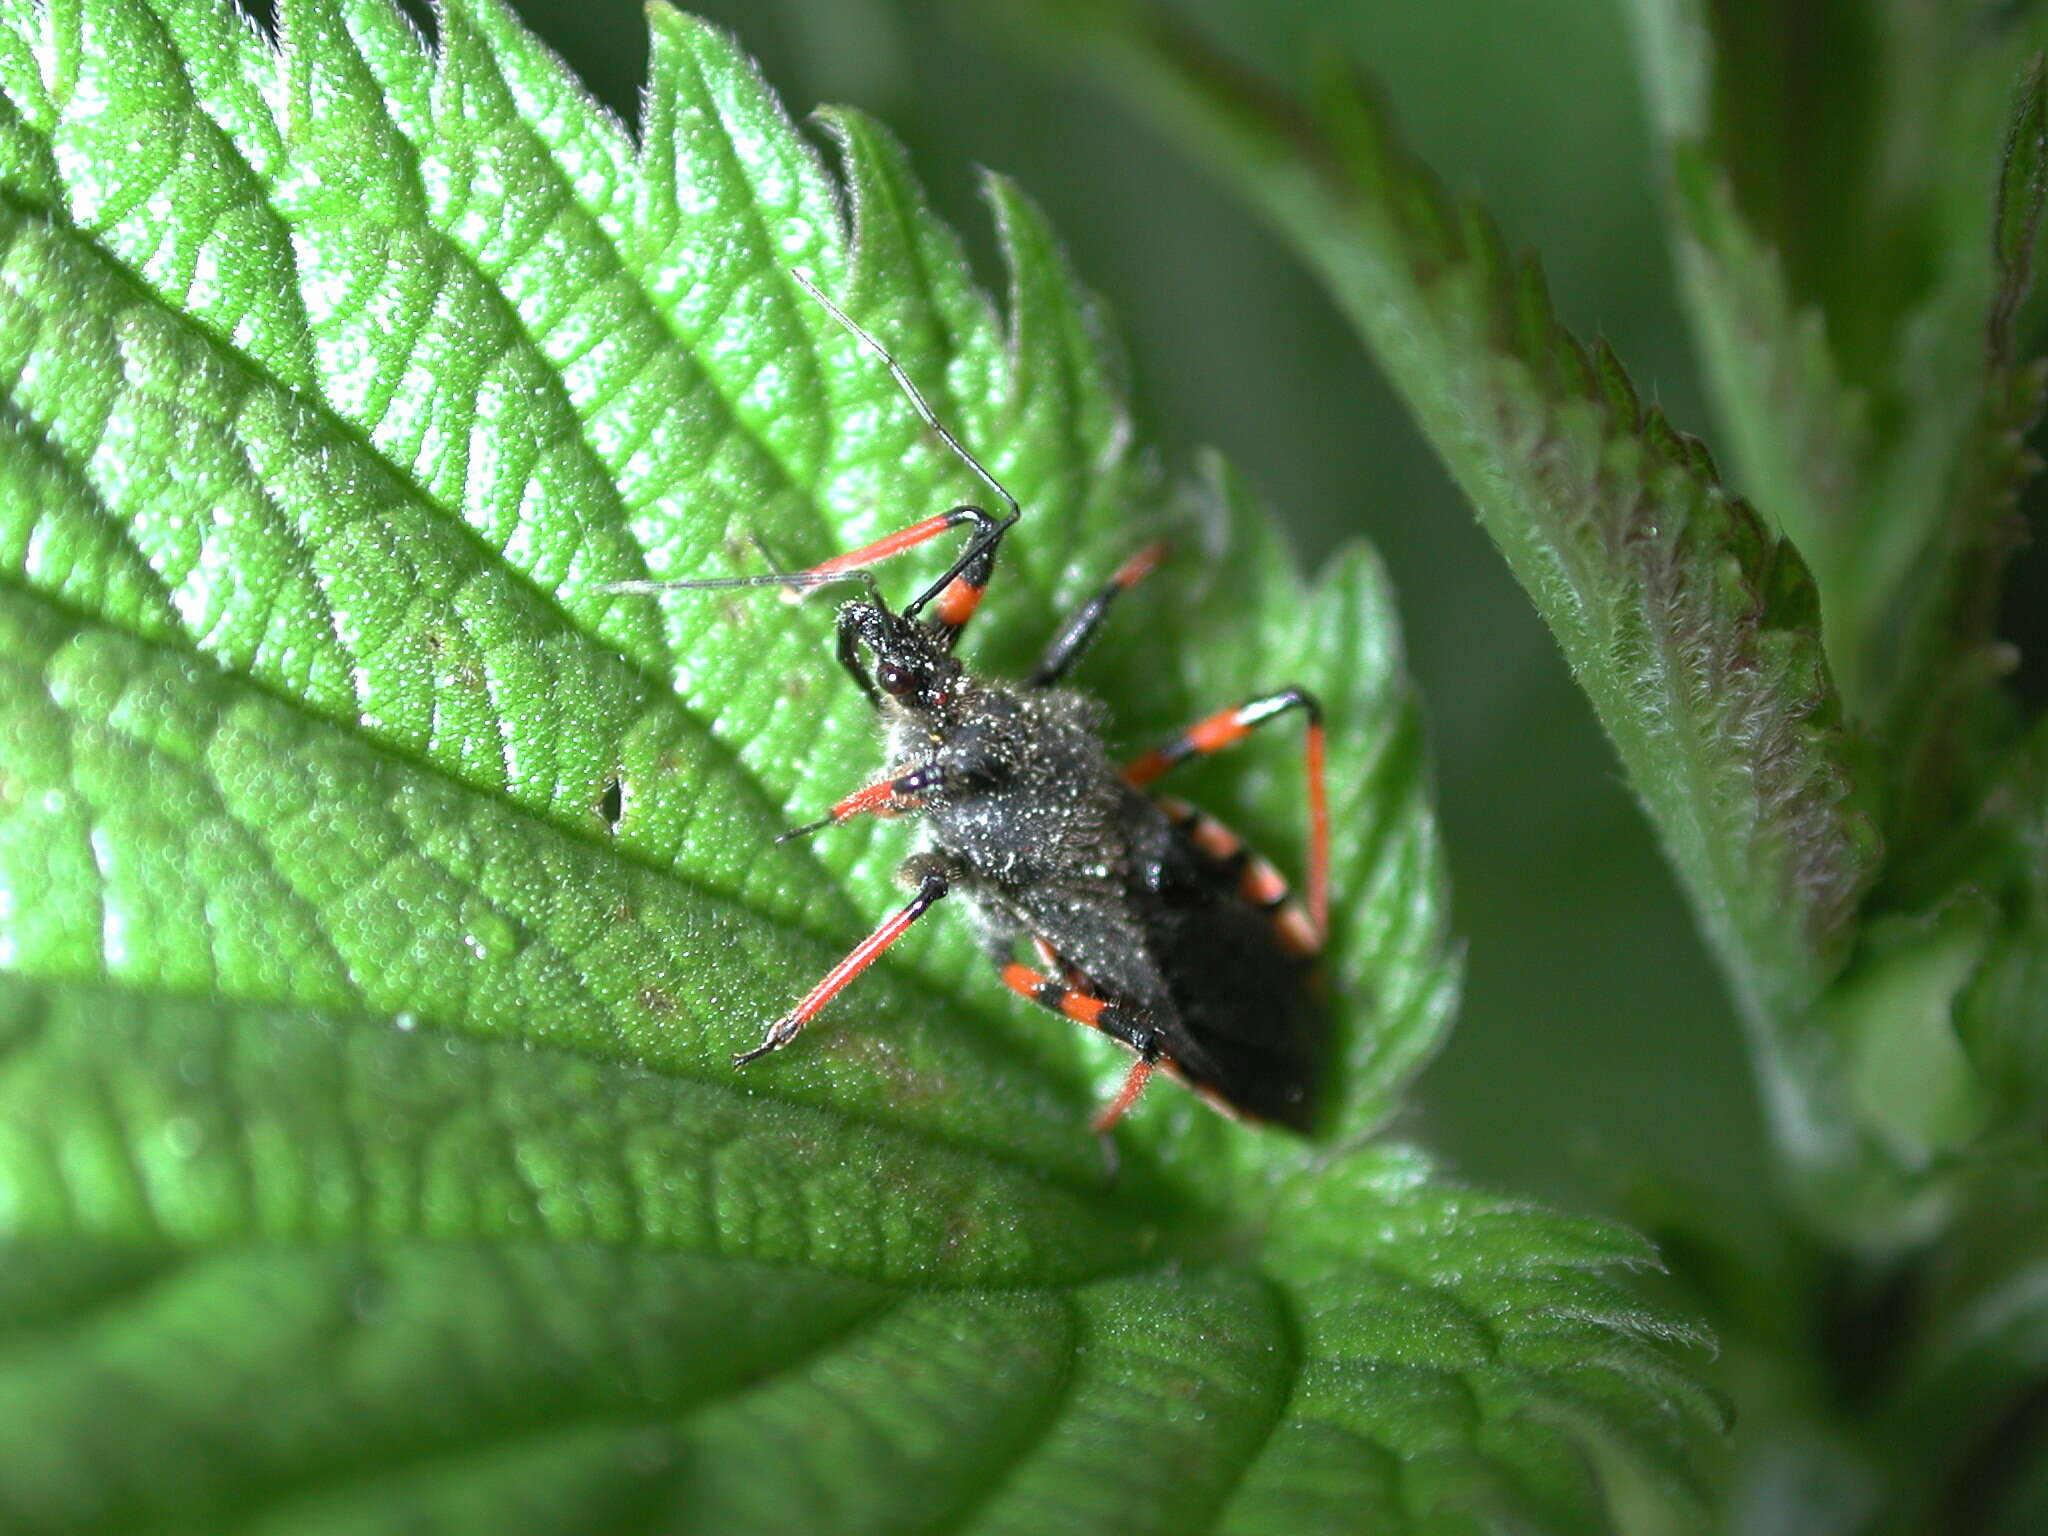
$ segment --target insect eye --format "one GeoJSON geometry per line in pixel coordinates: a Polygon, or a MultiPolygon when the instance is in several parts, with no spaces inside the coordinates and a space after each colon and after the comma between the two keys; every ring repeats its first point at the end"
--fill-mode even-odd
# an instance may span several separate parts
{"type": "Polygon", "coordinates": [[[892,696],[900,697],[913,689],[916,680],[914,674],[908,669],[891,662],[884,662],[877,668],[876,680],[881,689],[892,696]]]}

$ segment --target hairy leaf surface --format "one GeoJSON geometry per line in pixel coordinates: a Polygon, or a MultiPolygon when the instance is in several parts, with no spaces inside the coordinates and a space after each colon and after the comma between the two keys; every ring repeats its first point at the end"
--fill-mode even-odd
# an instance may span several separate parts
{"type": "MultiPolygon", "coordinates": [[[[1170,485],[1135,432],[1106,325],[1028,200],[991,180],[1011,291],[998,312],[881,129],[851,111],[827,114],[835,173],[726,37],[658,8],[644,118],[630,136],[494,3],[450,4],[431,48],[382,0],[287,3],[275,41],[209,5],[0,4],[0,1471],[0,1527],[135,1530],[1311,1530],[1367,1506],[1393,1531],[1470,1518],[1576,1531],[1600,1519],[1611,1478],[1691,1507],[1718,1414],[1666,1348],[1686,1334],[1615,1281],[1651,1255],[1628,1236],[1456,1189],[1415,1156],[1365,1147],[1443,1031],[1456,985],[1423,747],[1384,577],[1361,549],[1306,585],[1226,470],[1170,485]],[[865,707],[830,662],[830,612],[754,593],[615,595],[606,583],[806,564],[977,493],[881,371],[791,279],[800,265],[875,332],[1028,508],[969,644],[978,664],[1014,670],[1139,541],[1167,528],[1181,551],[1084,666],[1129,749],[1225,702],[1293,680],[1322,692],[1332,718],[1339,1066],[1323,1144],[1232,1125],[1168,1086],[1134,1118],[1114,1185],[1084,1127],[1119,1058],[998,988],[964,925],[942,910],[783,1053],[739,1075],[728,1059],[894,904],[901,824],[773,843],[881,766],[865,707]]],[[[1278,739],[1204,771],[1195,788],[1295,868],[1302,848],[1298,752],[1278,739]]],[[[941,566],[934,551],[885,574],[906,592],[941,566]]]]}
{"type": "Polygon", "coordinates": [[[1817,574],[1830,656],[1851,710],[1867,717],[1875,745],[1861,763],[1891,845],[1884,920],[1868,924],[1864,953],[1828,1008],[1847,1053],[1857,1109],[1901,1166],[1915,1169],[1982,1136],[2003,1151],[2036,1123],[2045,1080],[2038,1065],[2040,940],[2038,793],[2021,779],[2036,771],[2005,682],[2013,657],[1995,632],[2005,562],[2024,536],[2014,503],[2039,464],[2026,442],[2043,405],[2044,365],[2027,355],[2034,268],[2048,180],[2048,96],[2038,52],[2048,33],[2023,7],[1965,28],[1896,8],[1870,21],[1839,13],[1814,33],[1833,44],[1870,27],[1868,70],[1891,108],[1858,128],[1891,171],[1881,184],[1858,185],[1839,223],[1862,234],[1856,262],[1812,263],[1772,245],[1796,237],[1797,221],[1770,221],[1755,192],[1764,164],[1814,158],[1794,151],[1794,123],[1762,136],[1742,131],[1742,95],[1799,88],[1760,85],[1736,15],[1677,0],[1640,0],[1634,8],[1653,104],[1669,153],[1677,247],[1695,329],[1745,480],[1806,552],[1817,574]],[[1741,90],[1718,61],[1743,49],[1741,90]]]}

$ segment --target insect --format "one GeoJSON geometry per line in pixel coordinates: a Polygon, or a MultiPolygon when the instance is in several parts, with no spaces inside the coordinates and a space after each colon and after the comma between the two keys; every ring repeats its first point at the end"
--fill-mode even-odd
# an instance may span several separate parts
{"type": "Polygon", "coordinates": [[[794,278],[885,368],[929,428],[995,494],[1003,514],[962,504],[802,571],[727,578],[615,582],[615,592],[777,586],[793,596],[827,584],[858,583],[866,590],[837,610],[837,660],[878,714],[889,771],[777,841],[814,834],[864,815],[921,818],[927,842],[897,873],[916,892],[734,1060],[739,1066],[787,1046],[830,1001],[936,905],[953,898],[970,909],[985,949],[1005,986],[1039,1006],[1107,1034],[1133,1053],[1125,1081],[1092,1122],[1107,1133],[1137,1102],[1156,1068],[1184,1082],[1225,1114],[1311,1129],[1324,1054],[1325,1023],[1315,966],[1328,926],[1328,825],[1322,711],[1310,693],[1291,687],[1215,712],[1119,769],[1103,745],[1104,709],[1093,697],[1063,685],[1118,597],[1147,576],[1165,552],[1155,544],[1131,558],[1057,630],[1035,669],[1021,682],[977,676],[954,654],[990,583],[1004,536],[1023,515],[1016,498],[949,432],[891,353],[798,271],[794,278]],[[1217,821],[1181,801],[1152,795],[1150,786],[1176,766],[1218,751],[1290,712],[1306,717],[1310,847],[1306,905],[1294,900],[1280,874],[1217,821]],[[870,567],[955,529],[967,529],[965,548],[939,578],[900,610],[891,610],[870,567]],[[1017,958],[1026,943],[1038,965],[1017,958]]]}

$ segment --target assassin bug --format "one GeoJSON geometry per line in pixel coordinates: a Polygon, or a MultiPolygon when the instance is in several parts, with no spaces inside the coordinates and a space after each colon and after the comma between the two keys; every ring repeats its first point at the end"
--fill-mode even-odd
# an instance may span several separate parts
{"type": "Polygon", "coordinates": [[[995,494],[1003,514],[961,504],[805,570],[746,577],[616,582],[619,592],[777,586],[793,597],[826,584],[857,582],[866,590],[837,611],[837,659],[882,720],[890,772],[778,840],[807,836],[865,814],[922,817],[928,846],[902,863],[898,878],[917,892],[733,1061],[740,1066],[789,1044],[808,1021],[930,909],[951,895],[968,904],[1003,983],[1033,1003],[1110,1035],[1135,1056],[1121,1088],[1093,1120],[1104,1133],[1134,1105],[1156,1067],[1182,1080],[1223,1112],[1310,1130],[1323,1061],[1324,1017],[1314,965],[1328,925],[1328,824],[1321,710],[1312,695],[1291,687],[1207,716],[1118,771],[1102,744],[1103,707],[1063,683],[1117,599],[1152,571],[1165,551],[1154,545],[1133,557],[1059,628],[1034,671],[1020,683],[971,674],[952,653],[990,583],[1002,538],[1022,517],[1020,504],[944,425],[891,354],[798,271],[792,276],[861,346],[878,358],[928,427],[995,494]],[[1294,901],[1283,878],[1215,819],[1148,790],[1169,769],[1237,743],[1259,726],[1293,711],[1306,716],[1310,839],[1307,906],[1294,901]],[[898,612],[884,601],[871,566],[960,527],[970,530],[965,547],[940,578],[898,612]],[[1015,957],[1027,939],[1043,971],[1015,957]]]}

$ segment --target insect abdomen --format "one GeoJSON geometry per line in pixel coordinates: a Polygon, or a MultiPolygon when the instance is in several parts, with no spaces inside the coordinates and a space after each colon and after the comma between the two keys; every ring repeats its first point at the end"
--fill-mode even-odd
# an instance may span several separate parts
{"type": "Polygon", "coordinates": [[[1163,907],[1147,915],[1146,928],[1191,1050],[1171,1051],[1186,1077],[1243,1113],[1305,1131],[1312,1129],[1327,1023],[1316,989],[1313,963],[1287,952],[1274,936],[1267,914],[1229,898],[1204,907],[1163,907]]]}
{"type": "Polygon", "coordinates": [[[1177,801],[1167,800],[1147,808],[1160,822],[1138,842],[1150,845],[1146,885],[1138,904],[1148,947],[1166,985],[1183,1039],[1167,1048],[1184,1075],[1240,1112],[1305,1131],[1312,1128],[1328,1034],[1313,939],[1278,875],[1212,819],[1177,801]]]}

